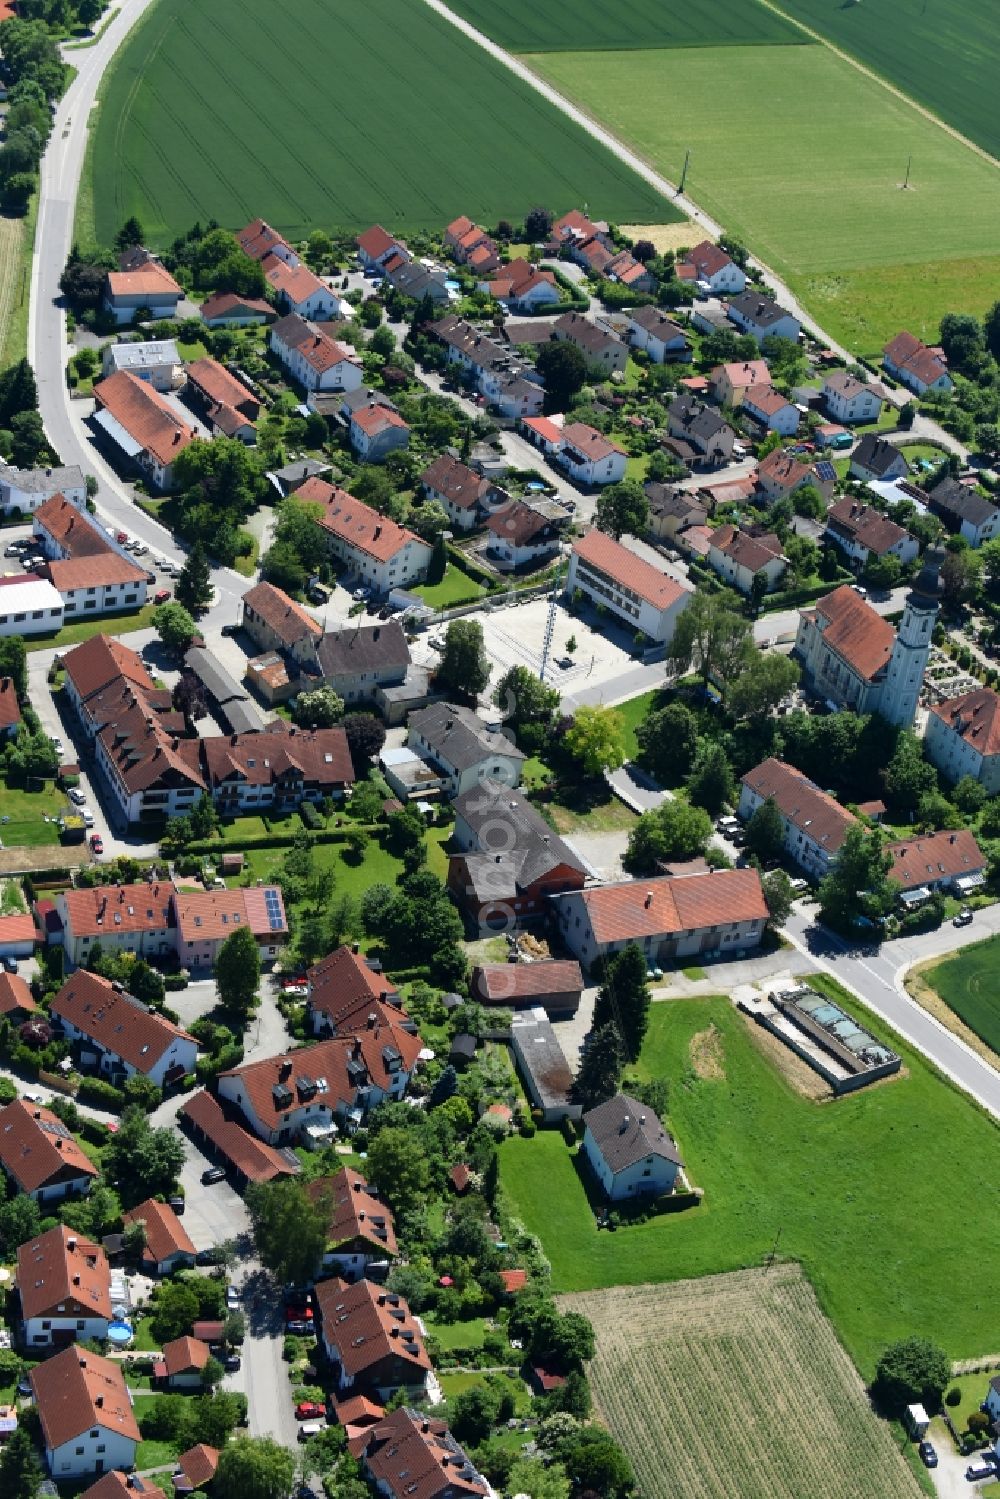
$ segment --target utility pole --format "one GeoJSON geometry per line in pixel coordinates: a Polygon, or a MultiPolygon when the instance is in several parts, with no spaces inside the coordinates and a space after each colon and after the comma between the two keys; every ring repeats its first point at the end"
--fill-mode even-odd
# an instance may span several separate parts
{"type": "Polygon", "coordinates": [[[908,157],[906,172],[903,185],[903,190],[908,189],[909,183],[912,160],[912,152],[908,157]]]}
{"type": "Polygon", "coordinates": [[[771,1269],[775,1260],[782,1231],[782,1229],[779,1225],[765,1268],[765,1273],[771,1269]]]}
{"type": "Polygon", "coordinates": [[[691,152],[688,148],[685,153],[685,157],[680,182],[677,191],[679,195],[683,194],[690,161],[691,152]]]}

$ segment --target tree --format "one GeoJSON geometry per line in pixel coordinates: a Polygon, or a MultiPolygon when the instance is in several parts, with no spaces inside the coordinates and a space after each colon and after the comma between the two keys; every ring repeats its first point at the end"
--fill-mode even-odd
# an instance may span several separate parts
{"type": "Polygon", "coordinates": [[[617,1030],[627,1060],[634,1061],[638,1058],[648,1022],[649,998],[645,958],[639,945],[630,943],[619,952],[610,956],[605,963],[604,978],[595,1002],[593,1026],[597,1031],[610,1025],[617,1030]]]}
{"type": "Polygon", "coordinates": [[[456,1439],[470,1446],[477,1446],[487,1438],[498,1419],[501,1398],[499,1392],[484,1384],[476,1384],[456,1396],[450,1408],[449,1423],[456,1439]]]}
{"type": "Polygon", "coordinates": [[[1000,362],[1000,301],[996,301],[985,314],[983,322],[985,341],[988,348],[994,359],[1000,362]]]}
{"type": "MultiPolygon", "coordinates": [[[[441,537],[443,532],[451,528],[451,522],[443,507],[437,501],[427,501],[412,509],[408,518],[410,526],[423,540],[434,543],[441,537]]],[[[445,550],[445,563],[447,563],[447,554],[445,550]]]]}
{"type": "Polygon", "coordinates": [[[580,391],[586,382],[587,366],[585,356],[577,346],[567,340],[553,340],[540,346],[536,358],[536,368],[543,381],[545,389],[544,409],[548,413],[562,412],[568,409],[574,396],[580,391]]]}
{"type": "Polygon", "coordinates": [[[208,707],[207,695],[203,684],[194,672],[185,669],[181,673],[172,693],[172,703],[176,711],[183,713],[188,720],[193,723],[207,715],[208,707]]]}
{"type": "Polygon", "coordinates": [[[601,492],[596,503],[594,522],[598,529],[610,535],[617,541],[625,533],[639,537],[645,533],[649,524],[649,505],[644,491],[639,481],[626,479],[618,483],[606,486],[601,492]]]}
{"type": "Polygon", "coordinates": [[[477,620],[455,619],[450,622],[446,631],[444,648],[436,676],[436,683],[439,689],[451,694],[461,702],[474,703],[486,687],[492,669],[485,649],[482,625],[477,620]]]}
{"type": "Polygon", "coordinates": [[[580,1426],[574,1436],[562,1444],[558,1455],[576,1492],[586,1495],[599,1495],[603,1499],[623,1499],[633,1487],[634,1477],[628,1458],[611,1435],[604,1428],[594,1425],[580,1426]]]}
{"type": "Polygon", "coordinates": [[[201,541],[195,541],[186,559],[174,588],[175,601],[186,608],[191,614],[196,615],[209,608],[213,598],[214,592],[211,582],[209,558],[201,541]]]}
{"type": "Polygon", "coordinates": [[[624,1055],[617,1029],[611,1025],[593,1031],[573,1086],[573,1098],[587,1110],[614,1096],[618,1088],[624,1064],[624,1055]]]}
{"type": "Polygon", "coordinates": [[[566,751],[578,764],[586,777],[596,778],[606,770],[618,769],[625,761],[624,721],[621,714],[614,709],[596,705],[584,705],[578,708],[564,739],[566,751]]]}
{"type": "Polygon", "coordinates": [[[732,610],[721,595],[696,592],[678,619],[669,648],[669,654],[682,670],[697,670],[705,686],[713,677],[725,683],[735,666],[745,658],[747,643],[752,639],[752,624],[746,619],[732,610]]]}
{"type": "Polygon", "coordinates": [[[6,1499],[35,1499],[42,1476],[42,1469],[27,1429],[23,1426],[18,1426],[0,1450],[0,1491],[6,1499]]]}
{"type": "Polygon", "coordinates": [[[552,227],[553,215],[547,208],[536,206],[529,210],[525,219],[525,238],[532,243],[547,239],[552,227]]]}
{"type": "Polygon", "coordinates": [[[314,1201],[299,1182],[288,1178],[277,1181],[251,1184],[246,1190],[246,1202],[257,1250],[262,1262],[281,1283],[299,1285],[310,1283],[317,1273],[325,1250],[331,1209],[321,1196],[314,1201]]]}
{"type": "Polygon", "coordinates": [[[383,723],[371,714],[363,713],[354,713],[344,717],[342,721],[356,778],[364,776],[380,752],[385,741],[386,733],[383,723]]]}
{"type": "Polygon", "coordinates": [[[897,886],[887,877],[893,861],[884,850],[881,835],[858,824],[849,828],[832,870],[821,882],[818,893],[821,919],[839,929],[849,929],[859,917],[875,924],[891,910],[897,886]]]}
{"type": "Polygon", "coordinates": [[[529,754],[537,753],[544,745],[550,733],[559,707],[560,697],[558,690],[547,686],[525,666],[513,666],[501,677],[492,695],[492,702],[501,712],[506,727],[514,736],[520,748],[529,754]]]}
{"type": "Polygon", "coordinates": [[[791,911],[794,894],[789,876],[782,870],[778,869],[767,873],[762,880],[762,887],[768,910],[770,923],[777,929],[786,922],[791,911]]]}
{"type": "Polygon", "coordinates": [[[27,674],[26,647],[24,637],[15,635],[0,637],[0,677],[10,677],[19,698],[26,697],[28,684],[27,674]]]}
{"type": "Polygon", "coordinates": [[[872,553],[864,572],[865,580],[870,587],[877,591],[888,591],[897,586],[901,579],[903,570],[901,560],[894,553],[887,553],[881,557],[875,557],[872,553]]]}
{"type": "Polygon", "coordinates": [[[184,1162],[184,1148],[176,1130],[169,1127],[153,1128],[142,1108],[132,1105],[123,1110],[117,1132],[111,1137],[105,1149],[104,1173],[107,1180],[118,1192],[124,1207],[132,1206],[152,1196],[167,1195],[173,1188],[184,1162]]]}
{"type": "Polygon", "coordinates": [[[950,366],[973,378],[982,366],[986,353],[983,328],[978,319],[970,314],[945,313],[940,322],[940,343],[950,366]]]}
{"type": "Polygon", "coordinates": [[[903,730],[899,735],[895,750],[882,775],[887,796],[894,806],[905,811],[912,811],[916,809],[923,795],[937,789],[938,779],[936,769],[924,758],[922,743],[911,730],[903,730]]]}
{"type": "Polygon", "coordinates": [[[299,694],[294,700],[292,711],[295,723],[308,729],[328,729],[338,723],[343,713],[344,701],[331,686],[322,686],[299,694]]]}
{"type": "Polygon", "coordinates": [[[180,603],[170,602],[157,606],[153,614],[153,625],[162,642],[173,655],[182,656],[186,653],[197,631],[196,623],[190,613],[180,603]]]}
{"type": "Polygon", "coordinates": [[[981,811],[986,804],[987,794],[985,787],[974,777],[967,774],[961,778],[952,790],[952,799],[958,809],[967,816],[972,817],[981,811]]]}
{"type": "Polygon", "coordinates": [[[940,571],[943,602],[951,608],[957,608],[972,596],[978,584],[981,569],[979,555],[967,546],[957,550],[948,550],[943,560],[940,571]]]}
{"type": "Polygon", "coordinates": [[[651,709],[635,731],[640,763],[664,786],[674,786],[680,783],[691,770],[697,749],[697,723],[694,715],[686,705],[680,702],[673,702],[661,709],[651,709]]]}
{"type": "Polygon", "coordinates": [[[114,249],[120,253],[135,247],[144,245],[145,239],[145,232],[142,224],[136,216],[131,216],[124,223],[116,235],[114,241],[114,249]]]}
{"type": "Polygon", "coordinates": [[[689,797],[694,804],[705,809],[711,817],[717,817],[727,803],[731,804],[735,798],[735,783],[731,767],[723,747],[720,743],[702,738],[687,786],[689,797]]]}
{"type": "Polygon", "coordinates": [[[13,1259],[17,1249],[20,1245],[36,1237],[40,1231],[41,1213],[37,1203],[23,1193],[0,1204],[0,1250],[7,1259],[13,1259]]]}
{"type": "Polygon", "coordinates": [[[260,955],[255,938],[249,927],[241,926],[231,933],[220,946],[216,959],[215,978],[220,1002],[223,1008],[236,1016],[247,1017],[256,1006],[261,973],[260,955]]]}
{"type": "Polygon", "coordinates": [[[241,1436],[222,1448],[212,1489],[218,1499],[285,1499],[292,1490],[296,1464],[294,1454],[271,1438],[256,1438],[241,1436]]]}
{"type": "Polygon", "coordinates": [[[369,1144],[366,1165],[366,1175],[380,1196],[396,1210],[406,1212],[418,1206],[425,1196],[430,1183],[430,1168],[423,1146],[411,1131],[397,1127],[388,1127],[381,1130],[369,1144]]]}
{"type": "Polygon", "coordinates": [[[711,818],[702,808],[678,799],[668,799],[655,809],[642,814],[630,833],[622,864],[633,875],[653,874],[659,861],[686,861],[703,855],[712,833],[711,818]]]}
{"type": "Polygon", "coordinates": [[[932,1411],[939,1409],[942,1393],[951,1380],[951,1364],[946,1354],[928,1339],[909,1337],[888,1345],[878,1360],[873,1390],[881,1405],[889,1412],[900,1414],[906,1405],[919,1402],[932,1411]]]}
{"type": "Polygon", "coordinates": [[[777,652],[763,652],[754,648],[748,652],[739,672],[729,686],[726,696],[727,706],[737,720],[746,719],[754,720],[767,717],[797,684],[801,673],[798,664],[789,657],[777,652]]]}
{"type": "Polygon", "coordinates": [[[505,1486],[505,1491],[511,1494],[525,1494],[530,1499],[569,1499],[569,1485],[564,1468],[558,1462],[547,1466],[538,1458],[518,1458],[511,1464],[505,1486]]]}
{"type": "Polygon", "coordinates": [[[763,862],[780,856],[784,848],[785,826],[782,816],[773,798],[768,797],[753,813],[746,826],[746,846],[763,862]]]}

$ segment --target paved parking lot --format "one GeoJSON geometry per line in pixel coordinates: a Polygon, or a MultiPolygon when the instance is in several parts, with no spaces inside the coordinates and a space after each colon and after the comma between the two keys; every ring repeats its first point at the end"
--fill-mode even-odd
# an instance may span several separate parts
{"type": "MultiPolygon", "coordinates": [[[[582,687],[612,687],[625,671],[636,667],[627,642],[620,636],[613,638],[607,620],[601,622],[606,633],[598,633],[583,620],[571,615],[560,602],[556,609],[555,627],[545,681],[564,694],[582,687]],[[567,642],[575,636],[576,648],[571,654],[567,650],[567,642]],[[567,668],[558,664],[564,658],[572,662],[567,668]]],[[[550,606],[548,597],[540,597],[492,610],[480,610],[469,616],[482,624],[486,650],[494,666],[491,681],[493,685],[511,667],[521,665],[538,674],[541,665],[544,635],[550,606]]]]}

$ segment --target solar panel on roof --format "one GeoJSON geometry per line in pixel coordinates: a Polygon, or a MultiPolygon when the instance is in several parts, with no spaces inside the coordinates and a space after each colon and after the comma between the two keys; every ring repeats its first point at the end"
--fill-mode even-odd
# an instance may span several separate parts
{"type": "Polygon", "coordinates": [[[833,464],[827,460],[821,460],[814,464],[815,474],[824,482],[828,481],[831,482],[836,479],[836,471],[833,464]]]}

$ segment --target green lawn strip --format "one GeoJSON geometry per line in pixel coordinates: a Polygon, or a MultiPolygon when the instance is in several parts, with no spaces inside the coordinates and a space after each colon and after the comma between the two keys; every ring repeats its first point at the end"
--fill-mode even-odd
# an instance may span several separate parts
{"type": "Polygon", "coordinates": [[[151,1329],[151,1319],[147,1317],[141,1317],[133,1326],[134,1336],[132,1346],[132,1351],[146,1352],[159,1351],[162,1345],[154,1336],[151,1329]]]}
{"type": "Polygon", "coordinates": [[[457,1347],[468,1348],[482,1346],[486,1330],[486,1322],[484,1318],[479,1317],[457,1322],[439,1322],[430,1312],[422,1316],[428,1332],[435,1337],[440,1347],[446,1351],[457,1347]]]}
{"type": "MultiPolygon", "coordinates": [[[[822,1106],[794,1092],[753,1044],[743,1019],[725,999],[674,1000],[654,1005],[638,1072],[669,1079],[669,1120],[692,1181],[706,1192],[702,1206],[612,1233],[598,1230],[570,1152],[559,1134],[543,1130],[533,1140],[511,1139],[502,1148],[503,1181],[517,1215],[541,1238],[559,1291],[696,1276],[760,1264],[778,1241],[780,1254],[800,1260],[862,1374],[868,1377],[885,1342],[915,1333],[937,1340],[953,1358],[986,1353],[990,1285],[1000,1254],[990,1227],[1000,1202],[1000,1138],[992,1121],[899,1041],[907,1075],[822,1106]],[[977,1212],[942,1214],[940,1191],[958,1160],[975,1162],[977,1212]],[[725,1078],[699,1080],[690,1065],[690,1039],[711,1024],[720,1032],[725,1078]]],[[[831,991],[877,1035],[885,1030],[831,981],[819,979],[816,986],[831,991]]]]}
{"type": "Polygon", "coordinates": [[[987,1392],[992,1375],[988,1371],[957,1376],[950,1381],[949,1391],[958,1388],[961,1393],[961,1402],[958,1406],[946,1405],[945,1409],[959,1432],[964,1432],[967,1427],[969,1416],[979,1411],[987,1392]]]}
{"type": "Polygon", "coordinates": [[[996,1052],[1000,1051],[1000,937],[993,937],[966,947],[951,957],[922,972],[921,977],[974,1033],[996,1052]]]}
{"type": "Polygon", "coordinates": [[[546,802],[546,809],[560,834],[570,834],[576,832],[601,832],[630,831],[637,821],[637,815],[614,795],[610,793],[600,801],[575,808],[556,802],[546,802]]]}
{"type": "Polygon", "coordinates": [[[510,52],[560,51],[578,48],[594,49],[691,48],[700,46],[797,44],[806,40],[801,30],[753,0],[730,0],[718,9],[687,5],[674,0],[638,0],[627,8],[606,5],[600,0],[578,0],[571,10],[534,4],[529,0],[511,0],[499,7],[490,0],[452,0],[452,9],[510,52]]]}
{"type": "Polygon", "coordinates": [[[178,1444],[173,1442],[157,1440],[142,1440],[137,1447],[135,1457],[135,1467],[137,1471],[146,1471],[150,1469],[171,1465],[175,1463],[180,1451],[178,1444]]]}
{"type": "Polygon", "coordinates": [[[54,819],[65,811],[68,804],[64,795],[50,782],[46,782],[43,790],[33,791],[5,786],[0,791],[0,804],[3,816],[10,819],[0,827],[0,840],[7,846],[35,847],[59,843],[58,832],[51,821],[45,822],[45,816],[54,819]]]}
{"type": "Polygon", "coordinates": [[[139,215],[152,245],[161,245],[199,219],[214,218],[228,228],[242,227],[252,209],[295,240],[318,226],[357,231],[381,219],[397,231],[440,229],[460,211],[490,225],[503,216],[515,222],[540,201],[559,213],[586,200],[609,221],[654,223],[678,219],[674,206],[520,79],[428,7],[373,0],[346,15],[315,0],[276,0],[272,6],[247,8],[240,0],[223,0],[209,8],[193,0],[154,7],[121,49],[104,92],[88,165],[94,174],[97,239],[107,243],[128,214],[139,215]],[[334,73],[339,80],[335,95],[311,126],[310,152],[296,147],[301,90],[321,92],[334,73]],[[441,132],[440,119],[464,118],[463,130],[441,132]],[[494,150],[497,119],[504,120],[504,152],[494,150]],[[306,53],[293,39],[308,34],[306,53]],[[425,106],[432,89],[436,110],[425,106]]]}
{"type": "Polygon", "coordinates": [[[4,326],[0,326],[0,369],[3,369],[25,357],[27,350],[27,333],[29,309],[29,288],[38,206],[38,195],[36,191],[31,197],[26,213],[20,221],[20,235],[17,248],[17,263],[13,273],[13,282],[4,326]]]}
{"type": "Polygon", "coordinates": [[[444,609],[475,600],[482,596],[483,590],[475,581],[449,561],[444,577],[439,583],[433,584],[426,583],[415,586],[410,591],[422,598],[427,605],[436,609],[444,609]]]}
{"type": "Polygon", "coordinates": [[[661,695],[659,689],[654,689],[615,705],[614,711],[620,715],[624,722],[626,754],[627,759],[633,759],[639,752],[634,732],[661,695]]]}
{"type": "Polygon", "coordinates": [[[25,641],[27,652],[49,649],[64,649],[78,644],[98,634],[119,635],[152,628],[152,619],[155,607],[151,602],[138,610],[125,614],[111,614],[92,619],[83,620],[67,625],[56,634],[30,637],[25,641]]]}

